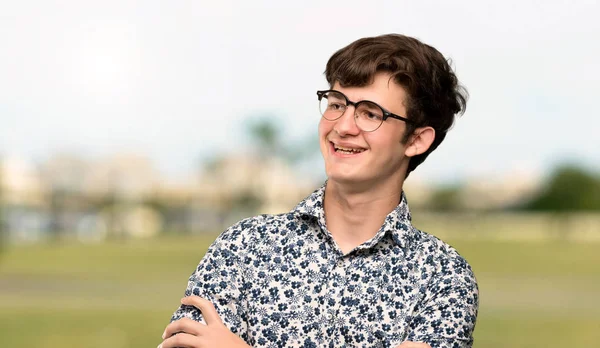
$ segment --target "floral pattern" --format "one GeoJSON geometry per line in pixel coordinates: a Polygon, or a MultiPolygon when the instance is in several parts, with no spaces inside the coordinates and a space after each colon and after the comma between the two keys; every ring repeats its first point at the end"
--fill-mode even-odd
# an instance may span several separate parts
{"type": "MultiPolygon", "coordinates": [[[[243,220],[223,232],[210,247],[189,280],[186,295],[194,294],[212,301],[226,326],[253,347],[395,347],[406,340],[426,342],[433,347],[471,347],[478,308],[478,287],[471,267],[454,249],[439,239],[412,226],[410,213],[404,192],[400,203],[386,218],[380,229],[373,238],[344,255],[338,247],[326,227],[323,203],[325,184],[288,213],[276,215],[261,215],[243,220]]],[[[173,314],[172,321],[186,317],[202,322],[202,315],[196,308],[183,305],[173,314]]]]}

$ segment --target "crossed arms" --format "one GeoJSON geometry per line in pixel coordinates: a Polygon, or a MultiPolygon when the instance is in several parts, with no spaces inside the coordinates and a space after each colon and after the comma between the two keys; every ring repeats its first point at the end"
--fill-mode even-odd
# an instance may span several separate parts
{"type": "MultiPolygon", "coordinates": [[[[268,321],[272,316],[285,317],[282,307],[271,307],[272,313],[260,312],[261,308],[257,303],[268,297],[271,289],[261,284],[249,274],[257,264],[244,264],[244,255],[233,250],[232,245],[222,241],[243,238],[240,234],[226,232],[212,245],[194,273],[190,278],[184,299],[181,306],[173,316],[171,324],[166,328],[162,348],[177,347],[203,347],[216,346],[229,347],[266,346],[275,342],[280,346],[315,346],[311,341],[303,341],[306,331],[294,332],[290,325],[280,325],[277,331],[278,337],[271,333],[262,320],[268,321]]],[[[427,295],[420,299],[418,307],[406,321],[406,327],[402,328],[402,335],[388,341],[392,347],[451,347],[466,348],[472,346],[472,337],[478,305],[476,287],[471,277],[462,277],[450,272],[445,275],[442,271],[427,286],[427,295]]],[[[461,264],[456,269],[471,272],[469,267],[461,264]]],[[[360,331],[361,326],[357,325],[353,330],[360,331]]],[[[371,342],[363,341],[360,346],[371,342]]]]}

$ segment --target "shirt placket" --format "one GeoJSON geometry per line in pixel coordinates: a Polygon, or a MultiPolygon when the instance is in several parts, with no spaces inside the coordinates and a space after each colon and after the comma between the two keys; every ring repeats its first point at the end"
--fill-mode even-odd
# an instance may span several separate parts
{"type": "Polygon", "coordinates": [[[341,310],[341,301],[344,295],[344,290],[347,283],[347,267],[350,261],[349,257],[337,252],[330,260],[330,270],[327,282],[328,300],[326,304],[326,315],[328,327],[326,331],[330,337],[335,338],[335,342],[336,346],[343,346],[345,343],[345,339],[341,332],[343,321],[341,310]]]}

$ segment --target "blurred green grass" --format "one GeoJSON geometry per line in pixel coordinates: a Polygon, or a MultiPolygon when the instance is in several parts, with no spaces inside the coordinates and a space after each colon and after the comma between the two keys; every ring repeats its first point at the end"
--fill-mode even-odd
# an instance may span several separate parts
{"type": "MultiPolygon", "coordinates": [[[[73,243],[9,247],[0,257],[0,341],[4,346],[21,347],[154,347],[161,341],[160,336],[186,287],[187,279],[216,235],[202,237],[164,238],[148,241],[111,242],[99,245],[84,245],[73,243]]],[[[596,298],[600,290],[600,255],[597,244],[581,244],[550,242],[533,243],[477,240],[456,240],[450,242],[472,265],[478,278],[481,295],[480,313],[475,335],[475,347],[582,347],[596,345],[600,334],[600,301],[596,298]]]]}

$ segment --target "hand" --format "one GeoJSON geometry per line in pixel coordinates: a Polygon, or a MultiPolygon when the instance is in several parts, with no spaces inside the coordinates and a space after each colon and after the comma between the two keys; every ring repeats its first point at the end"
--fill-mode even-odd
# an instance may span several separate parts
{"type": "Polygon", "coordinates": [[[216,310],[211,302],[197,296],[191,296],[180,299],[182,304],[197,307],[201,312],[206,324],[200,323],[187,318],[183,318],[173,322],[167,326],[162,336],[164,340],[157,348],[172,348],[177,347],[192,348],[215,347],[225,347],[229,348],[240,347],[249,347],[241,338],[230,331],[223,323],[216,310]]]}
{"type": "Polygon", "coordinates": [[[395,348],[431,348],[431,346],[426,343],[420,342],[416,342],[406,341],[404,342],[395,348]]]}

